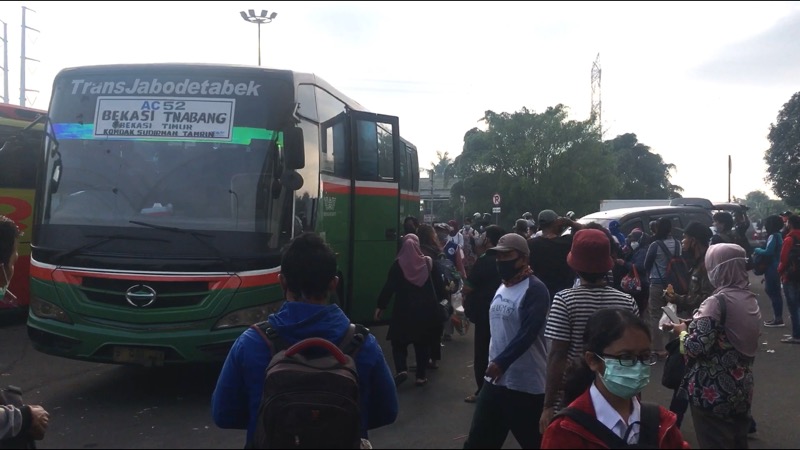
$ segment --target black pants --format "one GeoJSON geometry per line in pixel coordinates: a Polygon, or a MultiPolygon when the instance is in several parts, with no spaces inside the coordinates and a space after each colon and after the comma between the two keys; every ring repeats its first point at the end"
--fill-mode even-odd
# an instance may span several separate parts
{"type": "MultiPolygon", "coordinates": [[[[416,362],[416,378],[421,379],[426,378],[426,372],[429,356],[429,342],[413,342],[416,362]]],[[[402,342],[392,341],[392,354],[396,373],[408,371],[407,363],[408,351],[409,342],[402,342]]]]}
{"type": "MultiPolygon", "coordinates": [[[[441,360],[442,358],[441,346],[443,333],[444,333],[444,322],[440,323],[434,328],[434,332],[430,335],[428,355],[430,359],[435,362],[441,360]]],[[[425,364],[427,365],[427,359],[425,364]]]]}
{"type": "Polygon", "coordinates": [[[501,449],[510,430],[522,449],[539,449],[542,436],[539,432],[538,424],[543,408],[544,394],[532,394],[512,390],[486,382],[483,386],[478,397],[468,437],[464,445],[464,449],[501,449]]]}
{"type": "Polygon", "coordinates": [[[680,428],[685,414],[689,407],[689,403],[688,398],[679,396],[679,389],[673,390],[673,394],[669,409],[671,411],[675,413],[677,418],[676,424],[677,428],[680,428]]]}
{"type": "Polygon", "coordinates": [[[484,377],[488,364],[490,340],[491,337],[489,323],[476,323],[474,327],[474,361],[473,361],[475,381],[477,386],[476,395],[479,394],[484,383],[484,377]]]}

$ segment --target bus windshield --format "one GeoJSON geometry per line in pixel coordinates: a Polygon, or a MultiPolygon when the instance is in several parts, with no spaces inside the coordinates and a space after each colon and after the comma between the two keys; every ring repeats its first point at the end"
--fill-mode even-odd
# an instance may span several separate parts
{"type": "Polygon", "coordinates": [[[133,240],[114,239],[91,251],[128,257],[155,255],[166,258],[188,258],[209,253],[195,239],[180,239],[164,230],[191,230],[205,233],[209,242],[229,244],[220,251],[228,256],[278,248],[291,238],[293,193],[281,184],[283,128],[290,126],[294,106],[291,80],[261,71],[226,73],[200,65],[192,73],[195,78],[173,74],[168,67],[151,72],[139,69],[134,72],[122,66],[98,70],[65,71],[55,79],[49,125],[53,135],[47,144],[47,172],[41,196],[42,211],[38,216],[41,232],[38,247],[60,254],[91,243],[93,239],[117,233],[168,238],[170,243],[143,245],[133,240]],[[156,227],[143,227],[136,222],[145,222],[156,227]]]}

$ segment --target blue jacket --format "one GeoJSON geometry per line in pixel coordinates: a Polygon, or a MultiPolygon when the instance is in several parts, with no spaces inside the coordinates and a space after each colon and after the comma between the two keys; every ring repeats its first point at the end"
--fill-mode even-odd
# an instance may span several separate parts
{"type": "MultiPolygon", "coordinates": [[[[265,372],[272,356],[269,348],[259,333],[252,329],[247,329],[234,343],[224,364],[212,396],[212,414],[215,424],[221,428],[247,429],[247,443],[252,442],[262,395],[265,372]]],[[[394,381],[381,349],[374,336],[370,335],[356,356],[356,362],[359,379],[362,422],[362,437],[367,438],[367,430],[393,423],[398,415],[398,400],[394,381]]],[[[289,346],[307,337],[321,337],[338,344],[342,340],[351,322],[337,305],[316,305],[299,302],[286,302],[280,310],[267,319],[289,346]]]]}

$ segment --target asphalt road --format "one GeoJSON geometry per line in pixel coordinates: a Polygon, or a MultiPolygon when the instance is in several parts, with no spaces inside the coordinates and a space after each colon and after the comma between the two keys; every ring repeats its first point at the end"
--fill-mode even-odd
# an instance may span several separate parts
{"type": "MultiPolygon", "coordinates": [[[[13,323],[0,326],[0,384],[16,384],[24,389],[27,403],[42,404],[51,414],[51,424],[46,438],[38,444],[42,448],[242,448],[245,431],[217,429],[211,421],[209,404],[219,367],[200,366],[154,369],[86,363],[40,354],[29,345],[24,324],[13,323]]],[[[373,431],[370,438],[376,448],[462,448],[475,405],[464,403],[463,398],[474,390],[472,371],[472,333],[456,337],[444,347],[442,368],[429,374],[430,382],[420,389],[410,382],[399,387],[401,412],[395,424],[373,431]]],[[[751,448],[797,448],[800,443],[800,409],[797,402],[800,397],[800,345],[782,344],[778,341],[789,328],[764,328],[760,352],[755,363],[756,388],[753,412],[758,424],[758,433],[750,440],[751,448]]],[[[644,399],[668,406],[671,392],[659,384],[662,363],[654,367],[651,384],[644,391],[644,399]]],[[[765,320],[771,318],[772,311],[759,280],[753,277],[753,290],[758,294],[765,320]]],[[[683,429],[685,438],[696,448],[691,418],[687,416],[683,429]]],[[[389,347],[385,341],[385,327],[377,327],[372,330],[382,343],[388,356],[389,347]]],[[[504,448],[519,448],[511,436],[504,448]]]]}

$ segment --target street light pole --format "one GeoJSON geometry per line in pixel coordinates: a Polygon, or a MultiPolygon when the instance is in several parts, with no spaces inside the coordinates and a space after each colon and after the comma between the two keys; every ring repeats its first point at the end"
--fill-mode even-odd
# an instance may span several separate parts
{"type": "Polygon", "coordinates": [[[265,23],[269,23],[277,17],[277,12],[273,12],[268,16],[268,10],[261,10],[260,15],[256,15],[255,10],[251,9],[246,12],[241,10],[240,14],[244,20],[250,23],[254,23],[258,25],[258,65],[261,66],[261,25],[265,23]]]}

